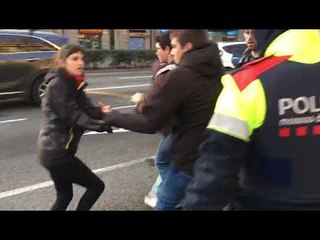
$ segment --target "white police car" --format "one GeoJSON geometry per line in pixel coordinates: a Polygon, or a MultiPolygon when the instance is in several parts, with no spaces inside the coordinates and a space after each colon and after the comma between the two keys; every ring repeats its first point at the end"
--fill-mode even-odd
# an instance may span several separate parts
{"type": "Polygon", "coordinates": [[[242,55],[247,47],[245,42],[217,42],[218,47],[220,51],[220,55],[223,65],[226,69],[227,70],[234,69],[238,63],[242,55]]]}

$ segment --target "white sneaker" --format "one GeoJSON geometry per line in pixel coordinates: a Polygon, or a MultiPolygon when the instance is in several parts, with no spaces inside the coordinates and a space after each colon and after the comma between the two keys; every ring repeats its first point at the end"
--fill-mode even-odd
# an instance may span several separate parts
{"type": "Polygon", "coordinates": [[[157,198],[155,197],[146,196],[144,199],[144,203],[149,206],[153,208],[155,208],[155,207],[157,203],[157,198]]]}

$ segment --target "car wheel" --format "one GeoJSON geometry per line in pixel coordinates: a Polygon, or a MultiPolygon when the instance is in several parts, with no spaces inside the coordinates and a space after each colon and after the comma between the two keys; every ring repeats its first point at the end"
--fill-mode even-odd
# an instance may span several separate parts
{"type": "Polygon", "coordinates": [[[43,74],[39,76],[34,80],[32,87],[31,94],[31,100],[35,105],[40,106],[41,102],[41,98],[43,95],[45,91],[46,87],[48,83],[49,82],[45,81],[44,76],[47,74],[43,74]]]}

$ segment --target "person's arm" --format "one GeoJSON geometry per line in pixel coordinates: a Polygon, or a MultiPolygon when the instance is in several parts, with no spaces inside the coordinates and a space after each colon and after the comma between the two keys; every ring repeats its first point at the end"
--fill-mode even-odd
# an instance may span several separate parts
{"type": "Polygon", "coordinates": [[[153,134],[160,128],[159,126],[159,122],[153,122],[151,121],[143,115],[137,112],[129,113],[121,113],[115,110],[112,110],[112,112],[105,114],[104,120],[107,124],[118,128],[122,128],[137,132],[144,133],[153,134]]]}
{"type": "Polygon", "coordinates": [[[74,94],[65,86],[56,84],[49,87],[48,90],[47,95],[49,103],[53,110],[59,117],[64,123],[70,127],[78,126],[88,130],[99,131],[99,132],[106,131],[110,131],[110,127],[105,125],[104,121],[90,118],[87,114],[82,111],[78,105],[74,94]]]}
{"type": "Polygon", "coordinates": [[[160,85],[156,87],[151,89],[148,95],[144,104],[144,108],[143,113],[134,112],[132,113],[121,113],[117,111],[113,110],[112,112],[105,114],[103,120],[109,125],[143,133],[147,133],[151,134],[162,128],[167,121],[176,110],[183,100],[188,93],[188,88],[187,84],[183,84],[183,79],[179,78],[179,73],[173,71],[168,73],[167,79],[160,85]]]}
{"type": "Polygon", "coordinates": [[[86,114],[91,118],[98,119],[98,120],[102,120],[103,114],[100,108],[100,107],[97,106],[97,107],[93,105],[90,99],[86,94],[85,92],[81,91],[81,96],[80,96],[84,105],[83,107],[86,114]]]}
{"type": "Polygon", "coordinates": [[[241,190],[239,184],[239,171],[246,158],[247,150],[252,132],[263,124],[266,110],[264,93],[263,88],[259,80],[254,81],[244,89],[240,90],[233,79],[230,75],[225,75],[222,79],[224,87],[218,99],[213,116],[208,125],[209,137],[199,148],[199,157],[196,162],[194,169],[194,178],[187,188],[183,208],[186,210],[222,210],[241,190]]]}

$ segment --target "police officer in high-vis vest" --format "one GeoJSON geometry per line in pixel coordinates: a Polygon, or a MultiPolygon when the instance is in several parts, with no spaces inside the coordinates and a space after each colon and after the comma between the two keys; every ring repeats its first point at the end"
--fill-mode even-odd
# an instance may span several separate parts
{"type": "Polygon", "coordinates": [[[258,46],[261,51],[262,58],[246,65],[230,75],[226,74],[222,77],[223,89],[218,99],[214,113],[208,125],[209,137],[199,148],[200,156],[197,160],[194,170],[194,179],[188,186],[183,208],[187,210],[220,210],[224,209],[247,210],[320,210],[320,55],[320,30],[253,30],[258,46]]]}

